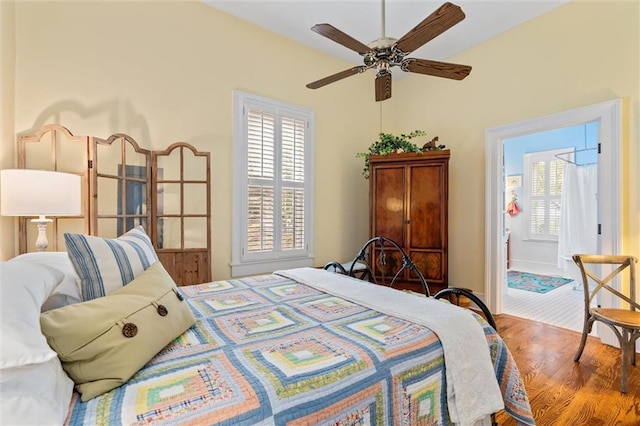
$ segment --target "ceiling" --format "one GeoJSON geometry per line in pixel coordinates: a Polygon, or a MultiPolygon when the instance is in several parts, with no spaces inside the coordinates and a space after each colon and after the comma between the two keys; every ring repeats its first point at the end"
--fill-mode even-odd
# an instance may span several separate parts
{"type": "MultiPolygon", "coordinates": [[[[310,30],[313,25],[320,23],[329,23],[366,45],[381,37],[382,1],[360,0],[332,0],[328,1],[306,0],[201,0],[215,8],[251,22],[257,25],[356,65],[362,65],[362,56],[310,30]]],[[[571,0],[536,0],[530,1],[516,0],[488,1],[468,0],[454,3],[460,6],[466,15],[464,20],[410,54],[411,57],[442,61],[496,36],[571,0]]],[[[387,37],[399,38],[406,33],[444,3],[444,1],[420,0],[385,0],[385,33],[387,37]]],[[[395,73],[396,76],[406,73],[395,73]]]]}

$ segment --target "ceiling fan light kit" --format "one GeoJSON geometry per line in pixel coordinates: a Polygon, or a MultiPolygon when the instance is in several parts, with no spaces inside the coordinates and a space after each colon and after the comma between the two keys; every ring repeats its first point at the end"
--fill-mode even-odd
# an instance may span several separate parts
{"type": "Polygon", "coordinates": [[[382,0],[382,32],[381,37],[368,45],[364,44],[338,29],[327,23],[314,25],[311,30],[360,54],[363,58],[364,65],[356,66],[305,85],[308,89],[316,89],[350,76],[362,73],[370,69],[376,69],[375,90],[376,101],[383,101],[390,98],[392,93],[391,89],[392,79],[390,68],[397,66],[403,71],[457,80],[461,80],[468,76],[471,70],[471,66],[414,58],[405,57],[412,52],[455,25],[464,19],[465,15],[460,7],[449,2],[445,3],[402,37],[398,39],[385,37],[385,0],[382,0]]]}

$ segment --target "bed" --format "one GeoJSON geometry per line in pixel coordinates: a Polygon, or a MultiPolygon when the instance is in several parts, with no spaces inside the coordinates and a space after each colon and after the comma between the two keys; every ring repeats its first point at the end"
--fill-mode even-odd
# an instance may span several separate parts
{"type": "MultiPolygon", "coordinates": [[[[120,386],[84,401],[65,372],[69,372],[62,354],[31,359],[21,366],[4,362],[6,339],[3,335],[3,373],[2,378],[3,418],[74,425],[167,424],[333,424],[443,424],[488,424],[491,414],[503,408],[520,424],[535,424],[521,376],[510,352],[496,331],[475,313],[447,303],[372,284],[319,269],[305,268],[269,274],[173,288],[171,293],[193,314],[193,324],[176,335],[120,386]],[[51,381],[35,370],[57,361],[51,381]],[[37,379],[37,383],[14,383],[37,379]],[[66,370],[61,373],[59,358],[66,370]]],[[[22,279],[20,274],[53,274],[37,293],[28,297],[39,312],[45,302],[56,306],[42,314],[42,318],[97,301],[107,301],[161,264],[150,262],[130,283],[93,300],[80,302],[82,292],[73,296],[78,270],[64,261],[74,247],[67,240],[68,253],[29,254],[2,263],[2,287],[26,285],[34,293],[36,278],[22,279]]],[[[48,324],[41,318],[20,336],[53,344],[42,335],[48,324]]],[[[90,316],[85,315],[85,321],[79,321],[84,328],[91,328],[90,316]]],[[[3,299],[3,320],[11,309],[3,299]]],[[[167,318],[177,311],[171,304],[167,318]]],[[[3,329],[13,326],[3,321],[3,329]]]]}

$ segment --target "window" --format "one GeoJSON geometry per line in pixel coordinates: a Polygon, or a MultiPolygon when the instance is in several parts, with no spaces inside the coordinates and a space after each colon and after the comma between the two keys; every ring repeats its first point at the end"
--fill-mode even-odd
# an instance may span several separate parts
{"type": "Polygon", "coordinates": [[[313,265],[312,247],[313,209],[312,183],[313,137],[313,113],[308,110],[237,91],[234,95],[234,215],[233,238],[232,276],[238,276],[313,265]]]}
{"type": "Polygon", "coordinates": [[[555,156],[560,153],[566,153],[568,149],[563,149],[524,154],[525,162],[524,178],[526,183],[525,188],[529,239],[557,240],[560,228],[560,210],[561,196],[564,179],[564,173],[566,162],[555,156]]]}

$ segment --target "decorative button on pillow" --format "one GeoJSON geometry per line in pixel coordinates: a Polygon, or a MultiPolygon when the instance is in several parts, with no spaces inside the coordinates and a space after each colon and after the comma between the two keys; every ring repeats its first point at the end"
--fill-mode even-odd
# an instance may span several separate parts
{"type": "Polygon", "coordinates": [[[64,236],[69,257],[79,277],[83,300],[90,300],[107,295],[127,284],[154,263],[159,260],[151,242],[141,225],[124,234],[116,239],[110,239],[80,234],[65,233],[64,236]]]}
{"type": "Polygon", "coordinates": [[[57,352],[64,369],[76,384],[76,388],[82,395],[82,401],[86,401],[123,384],[168,344],[194,324],[195,320],[192,311],[179,293],[175,284],[160,262],[156,262],[127,285],[105,297],[71,305],[43,313],[40,317],[42,331],[51,347],[57,352]]]}

